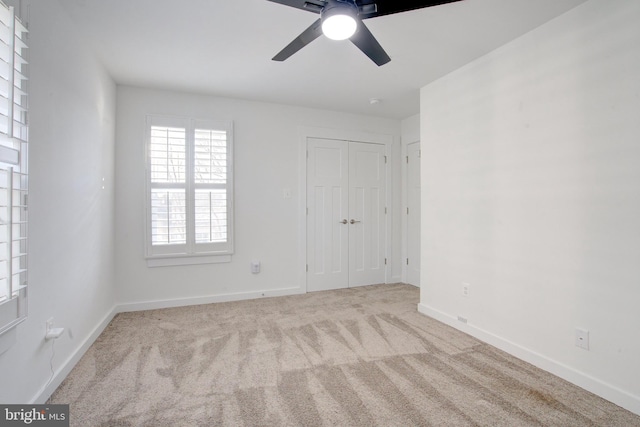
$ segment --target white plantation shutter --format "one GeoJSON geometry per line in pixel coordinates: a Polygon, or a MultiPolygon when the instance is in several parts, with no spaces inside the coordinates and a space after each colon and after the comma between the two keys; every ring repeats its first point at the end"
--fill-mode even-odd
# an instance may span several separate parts
{"type": "Polygon", "coordinates": [[[0,3],[0,133],[23,141],[27,141],[26,104],[26,70],[27,62],[25,58],[27,47],[25,42],[27,31],[26,27],[14,15],[13,10],[0,3]]]}
{"type": "Polygon", "coordinates": [[[196,189],[195,196],[195,215],[196,233],[195,235],[197,244],[210,243],[223,243],[227,241],[227,198],[225,189],[209,189],[211,190],[196,189]]]}
{"type": "Polygon", "coordinates": [[[223,243],[227,241],[227,172],[228,150],[227,131],[210,129],[195,129],[194,152],[195,178],[195,236],[197,244],[208,243],[223,243]]]}
{"type": "Polygon", "coordinates": [[[159,126],[152,126],[150,132],[149,159],[151,187],[151,239],[153,245],[165,245],[186,244],[187,215],[186,208],[186,180],[187,176],[186,153],[186,128],[159,126]]]}
{"type": "Polygon", "coordinates": [[[14,10],[0,2],[0,335],[25,319],[27,314],[27,200],[28,179],[27,170],[27,142],[28,136],[26,79],[26,56],[27,48],[26,41],[27,29],[14,14],[14,10]]]}
{"type": "MultiPolygon", "coordinates": [[[[222,260],[210,258],[219,255],[230,255],[233,249],[232,234],[232,127],[229,123],[154,116],[148,116],[147,120],[148,142],[147,149],[148,225],[147,259],[198,257],[198,262],[219,262],[222,260]]],[[[147,262],[150,266],[174,264],[163,262],[147,262]]]]}
{"type": "Polygon", "coordinates": [[[153,188],[151,194],[152,220],[152,245],[168,245],[185,244],[187,240],[186,235],[187,222],[186,213],[186,195],[184,189],[163,189],[153,188]]]}

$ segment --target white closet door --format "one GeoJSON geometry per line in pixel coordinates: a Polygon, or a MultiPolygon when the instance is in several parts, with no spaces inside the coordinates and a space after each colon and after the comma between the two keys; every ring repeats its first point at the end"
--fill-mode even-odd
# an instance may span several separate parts
{"type": "Polygon", "coordinates": [[[384,254],[385,250],[385,218],[384,207],[386,184],[384,145],[309,138],[307,146],[308,153],[307,172],[307,291],[336,289],[385,282],[384,254]]]}
{"type": "Polygon", "coordinates": [[[384,205],[386,190],[385,155],[385,149],[383,145],[375,144],[351,142],[349,147],[349,287],[381,283],[385,283],[385,218],[384,205]]]}
{"type": "Polygon", "coordinates": [[[348,145],[343,141],[308,138],[307,181],[307,287],[308,291],[326,290],[348,287],[349,274],[348,241],[349,225],[347,221],[348,213],[348,145]]]}
{"type": "Polygon", "coordinates": [[[407,282],[418,287],[420,284],[420,269],[421,261],[420,257],[421,233],[420,221],[421,213],[421,194],[420,171],[420,142],[407,145],[407,262],[407,282]]]}

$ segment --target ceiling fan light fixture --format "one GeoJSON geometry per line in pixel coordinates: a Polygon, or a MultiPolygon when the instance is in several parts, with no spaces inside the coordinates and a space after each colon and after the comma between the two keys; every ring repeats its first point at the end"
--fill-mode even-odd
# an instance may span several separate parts
{"type": "Polygon", "coordinates": [[[343,15],[337,14],[323,20],[322,27],[323,34],[330,39],[335,40],[344,40],[350,38],[355,33],[357,26],[356,20],[352,17],[348,15],[343,15]]]}
{"type": "Polygon", "coordinates": [[[325,7],[322,14],[322,31],[325,36],[333,40],[344,40],[349,38],[357,31],[357,22],[356,17],[358,12],[356,7],[343,3],[332,7],[325,7]]]}

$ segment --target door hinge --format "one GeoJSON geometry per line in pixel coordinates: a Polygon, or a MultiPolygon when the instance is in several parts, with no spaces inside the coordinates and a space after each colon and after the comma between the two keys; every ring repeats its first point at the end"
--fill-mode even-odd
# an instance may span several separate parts
{"type": "Polygon", "coordinates": [[[406,156],[406,162],[408,165],[409,161],[409,156],[406,156]]]}
{"type": "Polygon", "coordinates": [[[384,213],[387,214],[387,207],[384,208],[384,213]]]}
{"type": "Polygon", "coordinates": [[[306,215],[309,215],[309,209],[307,206],[306,211],[306,215]]]}
{"type": "Polygon", "coordinates": [[[306,272],[308,272],[309,271],[308,264],[306,266],[306,272]]]}
{"type": "Polygon", "coordinates": [[[407,258],[406,261],[406,265],[409,265],[409,258],[407,258]]]}
{"type": "Polygon", "coordinates": [[[406,210],[406,214],[409,215],[409,207],[407,207],[406,210]]]}
{"type": "Polygon", "coordinates": [[[384,264],[387,265],[387,258],[384,259],[384,264]]]}
{"type": "Polygon", "coordinates": [[[385,165],[387,162],[387,157],[385,154],[384,159],[385,165]]]}
{"type": "Polygon", "coordinates": [[[422,149],[418,150],[418,156],[416,157],[421,158],[421,150],[422,149]]]}

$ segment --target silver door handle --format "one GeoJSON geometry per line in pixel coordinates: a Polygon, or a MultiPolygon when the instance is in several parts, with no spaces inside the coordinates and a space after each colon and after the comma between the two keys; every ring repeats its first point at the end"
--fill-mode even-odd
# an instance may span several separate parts
{"type": "Polygon", "coordinates": [[[347,219],[343,219],[343,220],[339,222],[342,224],[346,224],[348,223],[347,219]]]}
{"type": "Polygon", "coordinates": [[[362,221],[351,219],[350,222],[350,224],[360,223],[362,221]]]}

